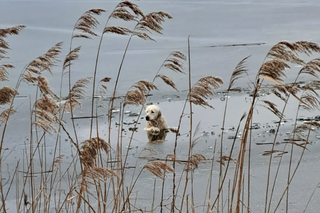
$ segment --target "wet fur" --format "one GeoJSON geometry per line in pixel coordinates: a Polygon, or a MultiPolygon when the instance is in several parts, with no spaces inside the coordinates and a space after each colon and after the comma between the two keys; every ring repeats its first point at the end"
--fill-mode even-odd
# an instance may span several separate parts
{"type": "Polygon", "coordinates": [[[147,134],[149,142],[163,142],[165,139],[170,128],[168,127],[166,122],[158,106],[152,105],[151,105],[147,107],[146,111],[146,126],[145,130],[147,131],[147,134]],[[155,113],[150,113],[153,111],[155,113]],[[148,117],[149,120],[147,120],[148,117]]]}

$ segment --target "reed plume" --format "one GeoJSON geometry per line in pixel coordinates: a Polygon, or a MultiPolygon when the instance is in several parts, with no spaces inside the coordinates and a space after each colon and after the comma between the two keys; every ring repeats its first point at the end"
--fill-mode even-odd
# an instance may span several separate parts
{"type": "Polygon", "coordinates": [[[178,51],[174,51],[170,53],[170,54],[160,67],[154,79],[155,80],[156,78],[160,78],[164,81],[163,82],[170,86],[177,91],[179,91],[178,90],[175,84],[172,79],[165,75],[162,75],[158,74],[161,68],[164,67],[165,67],[173,71],[181,73],[184,73],[183,61],[187,60],[186,59],[186,56],[182,53],[178,51]]]}
{"type": "Polygon", "coordinates": [[[126,21],[136,21],[138,17],[142,16],[142,17],[144,16],[143,12],[139,9],[138,5],[133,3],[129,1],[121,1],[116,7],[110,16],[113,18],[120,19],[126,21]]]}
{"type": "Polygon", "coordinates": [[[99,153],[99,149],[104,151],[106,154],[109,153],[110,149],[110,143],[109,145],[106,141],[99,137],[95,137],[97,138],[92,138],[88,140],[86,140],[82,143],[81,147],[80,156],[81,162],[87,169],[88,167],[92,168],[95,166],[95,162],[96,158],[99,153]]]}
{"type": "Polygon", "coordinates": [[[296,127],[293,131],[295,133],[299,136],[297,137],[301,136],[300,133],[304,131],[315,131],[311,128],[311,124],[313,124],[313,122],[307,122],[302,124],[301,124],[296,127]]]}
{"type": "Polygon", "coordinates": [[[293,45],[288,45],[292,43],[286,42],[287,43],[280,42],[272,47],[267,55],[267,57],[268,57],[274,60],[281,60],[287,62],[296,63],[294,64],[304,65],[304,61],[298,57],[295,51],[297,51],[296,47],[293,45]]]}
{"type": "Polygon", "coordinates": [[[89,9],[91,10],[87,10],[77,21],[74,27],[73,31],[76,31],[76,34],[73,34],[72,38],[91,38],[91,36],[97,36],[97,34],[92,30],[95,30],[99,24],[99,22],[96,18],[95,16],[97,15],[101,15],[101,14],[106,11],[102,9],[89,9]]]}
{"type": "Polygon", "coordinates": [[[176,155],[172,154],[168,154],[167,157],[168,158],[171,160],[176,162],[180,164],[182,163],[177,157],[176,155]]]}
{"type": "Polygon", "coordinates": [[[307,125],[312,126],[316,128],[320,128],[320,123],[315,121],[308,121],[303,124],[307,125]]]}
{"type": "Polygon", "coordinates": [[[46,96],[41,97],[43,98],[38,99],[35,103],[35,108],[34,112],[37,118],[35,122],[34,123],[35,125],[40,127],[45,131],[49,133],[57,131],[54,125],[58,119],[56,115],[57,115],[59,107],[53,99],[46,96]]]}
{"type": "Polygon", "coordinates": [[[11,27],[3,29],[0,29],[0,60],[6,57],[7,51],[10,47],[8,43],[5,40],[5,38],[9,35],[18,35],[23,28],[25,28],[25,26],[23,25],[19,25],[17,26],[11,27]]]}
{"type": "MultiPolygon", "coordinates": [[[[138,18],[141,17],[138,21],[133,31],[126,28],[118,26],[113,26],[105,27],[104,33],[114,33],[120,35],[126,35],[137,36],[145,40],[149,40],[156,41],[145,32],[155,32],[161,34],[163,29],[161,25],[165,20],[165,18],[171,19],[172,17],[167,13],[161,11],[159,12],[152,12],[144,16],[138,7],[138,6],[128,1],[122,1],[127,3],[126,4],[122,4],[127,6],[127,4],[134,5],[136,12],[133,13],[136,15],[133,15],[126,9],[122,6],[117,7],[110,16],[114,18],[119,18],[126,21],[137,21],[138,18]]],[[[121,3],[119,5],[123,5],[121,4],[121,3]]]]}
{"type": "Polygon", "coordinates": [[[65,58],[63,65],[63,70],[64,70],[72,65],[72,62],[78,59],[79,57],[79,52],[81,48],[80,46],[78,47],[77,47],[70,51],[65,58]]]}
{"type": "Polygon", "coordinates": [[[298,50],[300,53],[304,53],[309,56],[314,52],[319,53],[320,51],[320,46],[317,44],[313,42],[305,41],[299,41],[295,43],[295,44],[299,46],[298,50]]]}
{"type": "Polygon", "coordinates": [[[114,33],[120,35],[129,35],[133,32],[132,31],[126,28],[118,26],[109,26],[111,27],[107,27],[104,29],[104,33],[114,33]]]}
{"type": "Polygon", "coordinates": [[[304,74],[310,75],[314,77],[319,78],[320,70],[320,58],[315,58],[317,59],[314,59],[305,64],[305,66],[299,71],[299,75],[304,74]]]}
{"type": "Polygon", "coordinates": [[[241,78],[244,74],[248,75],[247,70],[245,64],[246,60],[251,56],[248,56],[246,57],[239,62],[235,68],[231,76],[230,83],[229,81],[228,91],[234,91],[235,89],[233,87],[236,81],[241,78]]]}
{"type": "Polygon", "coordinates": [[[85,94],[87,86],[91,79],[92,78],[87,77],[86,78],[82,78],[78,80],[77,81],[73,86],[71,90],[63,107],[63,110],[66,112],[70,112],[71,110],[71,106],[73,110],[76,106],[81,107],[81,102],[78,100],[85,98],[85,94]]]}
{"type": "Polygon", "coordinates": [[[215,161],[223,165],[224,166],[225,166],[225,162],[232,161],[235,163],[236,163],[236,160],[229,156],[223,156],[219,157],[219,160],[215,161]]]}
{"type": "Polygon", "coordinates": [[[51,69],[51,67],[55,66],[58,61],[58,57],[61,52],[62,44],[64,43],[60,42],[56,44],[51,48],[44,54],[38,57],[29,63],[25,69],[22,79],[23,80],[29,83],[35,83],[39,81],[43,80],[43,78],[37,79],[37,78],[42,72],[47,71],[52,74],[51,69]]]}
{"type": "Polygon", "coordinates": [[[118,176],[114,171],[106,168],[96,167],[86,167],[84,171],[83,172],[85,173],[86,183],[90,183],[93,185],[95,185],[95,181],[101,181],[106,182],[108,178],[112,178],[116,176],[118,176]]]}
{"type": "Polygon", "coordinates": [[[279,93],[276,89],[272,89],[271,92],[283,101],[285,102],[287,99],[280,94],[282,93],[279,93]]]}
{"type": "Polygon", "coordinates": [[[53,161],[52,165],[52,169],[58,168],[60,165],[64,156],[65,155],[60,155],[56,157],[53,161]]]}
{"type": "MultiPolygon", "coordinates": [[[[133,3],[129,1],[121,1],[116,7],[110,15],[107,22],[108,24],[109,19],[111,18],[120,19],[124,21],[138,21],[140,17],[144,17],[144,16],[143,12],[139,9],[138,5],[133,3]]],[[[120,35],[133,35],[131,34],[135,33],[127,28],[119,26],[107,26],[107,24],[106,25],[103,32],[104,33],[112,33],[120,35]]]]}
{"type": "Polygon", "coordinates": [[[165,75],[157,75],[157,77],[161,78],[166,84],[170,86],[178,92],[179,92],[179,91],[176,86],[174,82],[169,77],[165,75]]]}
{"type": "Polygon", "coordinates": [[[4,87],[0,89],[0,105],[2,105],[10,103],[18,93],[15,89],[8,87],[4,87]]]}
{"type": "Polygon", "coordinates": [[[136,28],[139,31],[145,31],[149,32],[153,31],[158,33],[161,34],[163,29],[161,25],[165,20],[165,18],[172,19],[172,16],[167,13],[161,11],[159,12],[152,12],[144,16],[139,22],[136,28]]]}
{"type": "Polygon", "coordinates": [[[119,176],[118,175],[118,174],[112,170],[105,168],[97,167],[95,166],[91,167],[87,166],[82,172],[82,181],[80,187],[82,192],[83,191],[84,191],[89,194],[92,195],[90,191],[89,192],[89,187],[98,185],[97,184],[97,181],[100,181],[106,183],[108,179],[119,176]]]}
{"type": "Polygon", "coordinates": [[[164,180],[166,172],[174,172],[174,169],[168,164],[164,162],[158,161],[154,161],[152,162],[147,163],[144,167],[145,168],[150,172],[156,176],[164,180]]]}
{"type": "Polygon", "coordinates": [[[50,86],[49,82],[45,77],[39,76],[38,75],[37,82],[38,82],[38,86],[40,90],[43,95],[49,95],[55,98],[59,99],[59,97],[54,93],[53,92],[50,88],[50,86]]]}
{"type": "Polygon", "coordinates": [[[98,93],[102,96],[106,95],[107,90],[107,86],[105,84],[109,82],[110,82],[111,78],[107,77],[106,77],[100,80],[99,90],[98,93]]]}
{"type": "Polygon", "coordinates": [[[188,168],[186,168],[186,170],[190,170],[192,171],[196,169],[197,167],[198,169],[198,167],[203,160],[206,160],[205,156],[201,154],[197,153],[192,155],[191,155],[189,159],[188,160],[188,168]]]}
{"type": "Polygon", "coordinates": [[[220,78],[212,76],[208,76],[200,79],[198,81],[193,87],[191,90],[191,92],[189,95],[189,101],[196,105],[201,105],[199,106],[214,108],[206,101],[205,100],[214,94],[213,89],[217,89],[223,82],[220,78]]]}
{"type": "Polygon", "coordinates": [[[0,122],[4,123],[7,122],[7,121],[11,115],[15,113],[17,111],[12,108],[14,107],[11,107],[1,112],[0,117],[0,122]]]}
{"type": "Polygon", "coordinates": [[[287,41],[282,41],[273,46],[269,51],[266,57],[269,60],[263,63],[257,75],[265,78],[266,76],[269,80],[274,81],[281,81],[285,76],[284,70],[291,67],[287,64],[288,62],[301,65],[305,67],[300,71],[298,76],[303,73],[309,74],[313,76],[317,76],[316,72],[320,69],[318,68],[319,62],[316,60],[310,62],[306,64],[303,60],[299,58],[299,53],[303,53],[309,55],[315,52],[320,52],[320,47],[316,44],[312,42],[302,41],[291,43],[287,41]]]}
{"type": "Polygon", "coordinates": [[[187,60],[186,59],[186,56],[182,53],[178,51],[173,51],[169,56],[164,62],[164,66],[176,72],[184,73],[183,61],[187,60]]]}
{"type": "Polygon", "coordinates": [[[266,104],[265,105],[261,105],[264,107],[271,111],[271,112],[281,119],[283,119],[284,116],[282,112],[277,109],[277,105],[272,102],[267,100],[263,100],[262,102],[266,104]]]}
{"type": "Polygon", "coordinates": [[[11,27],[4,29],[0,29],[0,38],[4,38],[8,36],[9,35],[18,35],[23,28],[25,28],[25,26],[23,25],[19,25],[17,26],[11,27]]]}
{"type": "Polygon", "coordinates": [[[318,94],[316,94],[312,92],[311,93],[309,89],[308,91],[304,92],[304,93],[301,97],[302,103],[300,103],[300,106],[304,109],[310,111],[317,109],[319,109],[320,105],[318,98],[319,98],[318,94]]]}
{"type": "Polygon", "coordinates": [[[104,78],[99,81],[102,82],[106,82],[104,83],[110,82],[111,78],[107,77],[104,78]]]}
{"type": "Polygon", "coordinates": [[[304,65],[305,63],[303,60],[298,57],[298,53],[303,53],[308,55],[308,56],[314,52],[320,52],[320,48],[316,43],[305,41],[300,41],[293,43],[291,43],[287,41],[282,41],[275,45],[271,48],[267,55],[268,58],[281,60],[297,64],[304,65]]]}
{"type": "Polygon", "coordinates": [[[13,69],[14,67],[13,65],[9,64],[2,64],[0,67],[0,81],[8,81],[8,77],[9,73],[8,73],[7,69],[13,69]]]}
{"type": "Polygon", "coordinates": [[[140,81],[139,81],[132,86],[130,88],[126,94],[125,98],[124,105],[144,105],[144,104],[146,100],[145,95],[147,94],[152,90],[158,90],[158,88],[151,82],[150,82],[142,80],[140,81]]]}
{"type": "Polygon", "coordinates": [[[285,70],[286,69],[291,67],[284,61],[277,59],[273,59],[275,60],[268,61],[264,63],[261,67],[259,71],[259,75],[262,76],[266,76],[271,78],[277,81],[281,81],[283,79],[281,78],[286,76],[284,72],[285,70]]]}

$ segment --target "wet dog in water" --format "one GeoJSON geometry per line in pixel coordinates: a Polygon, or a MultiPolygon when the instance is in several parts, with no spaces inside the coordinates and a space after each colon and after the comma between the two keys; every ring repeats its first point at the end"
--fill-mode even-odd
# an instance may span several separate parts
{"type": "Polygon", "coordinates": [[[147,134],[149,142],[163,142],[165,139],[169,130],[173,132],[177,132],[177,128],[169,128],[161,112],[159,107],[155,105],[149,105],[146,110],[146,118],[145,116],[146,122],[146,126],[145,130],[147,131],[147,134]]]}

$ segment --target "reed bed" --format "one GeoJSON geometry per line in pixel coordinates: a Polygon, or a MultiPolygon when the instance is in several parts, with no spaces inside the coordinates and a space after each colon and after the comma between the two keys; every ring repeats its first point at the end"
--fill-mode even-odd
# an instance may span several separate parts
{"type": "MultiPolygon", "coordinates": [[[[298,172],[306,151],[312,151],[310,136],[320,127],[319,121],[312,120],[304,123],[297,123],[301,110],[313,111],[319,109],[319,93],[320,59],[312,56],[320,52],[320,45],[307,41],[288,42],[282,41],[274,45],[267,53],[254,79],[249,79],[247,65],[251,60],[247,56],[236,65],[228,82],[214,75],[204,76],[194,82],[190,41],[193,37],[188,37],[187,52],[172,51],[155,72],[153,79],[143,79],[132,83],[124,97],[117,97],[117,87],[121,80],[122,68],[134,36],[150,42],[156,41],[152,36],[163,32],[163,22],[173,18],[170,14],[160,11],[145,14],[136,3],[125,0],[117,4],[106,20],[101,20],[100,15],[107,11],[99,8],[86,11],[74,24],[67,53],[64,57],[61,52],[65,45],[59,42],[24,67],[18,79],[11,79],[9,70],[15,69],[13,64],[2,63],[3,59],[8,60],[10,47],[6,40],[8,36],[18,35],[25,26],[16,26],[0,30],[0,81],[16,81],[16,88],[4,87],[0,88],[0,120],[1,124],[0,161],[0,180],[1,212],[230,212],[256,212],[252,198],[257,192],[264,196],[262,212],[277,212],[280,205],[289,213],[292,182],[298,172]],[[135,132],[151,92],[158,90],[158,84],[167,84],[174,92],[180,92],[170,75],[171,71],[185,76],[188,90],[180,112],[176,119],[178,123],[174,133],[173,149],[166,153],[164,158],[142,160],[141,152],[134,163],[134,168],[128,168],[130,146],[136,138],[135,132]],[[239,78],[246,78],[252,90],[249,108],[245,110],[233,132],[237,136],[242,131],[242,136],[240,140],[234,137],[227,154],[223,149],[226,138],[226,121],[230,105],[227,97],[224,103],[223,117],[219,141],[210,141],[214,146],[210,158],[201,153],[197,153],[194,148],[201,139],[201,124],[195,124],[194,120],[199,106],[205,108],[210,113],[215,108],[209,100],[222,90],[225,98],[238,91],[237,82],[239,78]],[[279,124],[275,129],[271,143],[271,149],[265,150],[264,155],[268,157],[266,165],[262,168],[267,174],[258,190],[252,190],[252,160],[253,118],[257,109],[268,110],[277,117],[279,124]],[[15,162],[9,162],[16,167],[8,177],[6,170],[8,154],[5,148],[8,141],[11,118],[19,113],[16,103],[21,84],[35,85],[35,100],[30,99],[29,133],[23,145],[22,156],[15,162]],[[109,70],[105,71],[106,77],[97,80],[97,73],[103,71],[98,68],[102,43],[110,33],[128,38],[115,79],[108,78],[109,70]],[[74,40],[90,39],[97,36],[98,45],[93,72],[85,78],[76,79],[76,74],[72,69],[77,60],[81,60],[81,46],[74,47],[74,40]],[[289,140],[282,150],[276,149],[281,123],[285,120],[289,98],[297,100],[296,113],[289,140]],[[90,99],[90,116],[86,117],[89,122],[85,140],[78,128],[79,123],[75,114],[82,106],[82,99],[90,99]],[[125,111],[130,106],[138,107],[139,111],[132,128],[128,135],[123,131],[125,111]],[[59,94],[54,93],[50,86],[50,78],[46,77],[55,66],[61,67],[61,81],[59,94]],[[138,188],[147,177],[152,179],[152,189],[146,202],[139,202],[139,191],[148,189],[138,188]],[[286,83],[286,74],[294,64],[302,66],[294,82],[286,83]],[[258,97],[265,89],[268,83],[270,93],[283,104],[281,108],[270,99],[258,97]],[[286,165],[288,169],[284,188],[277,189],[280,171],[286,165]],[[186,134],[188,139],[187,153],[180,155],[178,144],[186,134]],[[207,183],[202,184],[202,193],[197,190],[197,173],[208,177],[207,183]],[[133,23],[133,28],[109,25],[112,19],[133,23]],[[301,76],[309,76],[312,80],[302,87],[299,83],[301,76]],[[61,150],[67,147],[70,151],[70,156],[63,156],[61,150]],[[13,196],[15,200],[14,205],[8,203],[9,196],[13,196]],[[55,141],[49,154],[48,145],[51,140],[55,141]],[[102,21],[104,26],[101,32],[97,32],[98,27],[102,21]],[[289,163],[285,165],[283,159],[289,155],[289,163]],[[206,165],[210,170],[200,170],[201,165],[206,165]],[[108,86],[111,81],[115,82],[113,89],[108,86]],[[188,128],[184,129],[183,122],[188,122],[188,128]],[[107,133],[102,136],[101,128],[107,133]],[[63,80],[68,81],[67,86],[63,84],[63,80]],[[214,171],[218,171],[218,176],[214,175],[214,171]],[[92,94],[86,93],[89,88],[92,94]],[[304,58],[311,59],[307,63],[304,58]],[[111,127],[116,122],[116,128],[111,127]],[[223,83],[226,89],[222,89],[223,83]]],[[[310,202],[320,184],[314,184],[303,212],[307,212],[310,202]]],[[[153,153],[153,149],[147,147],[141,151],[153,153]]]]}

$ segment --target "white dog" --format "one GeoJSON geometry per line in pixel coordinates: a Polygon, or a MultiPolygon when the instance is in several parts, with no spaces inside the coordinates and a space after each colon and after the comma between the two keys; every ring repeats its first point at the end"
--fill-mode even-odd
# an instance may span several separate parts
{"type": "Polygon", "coordinates": [[[165,139],[168,131],[177,132],[177,129],[168,127],[166,122],[161,112],[159,107],[155,105],[151,105],[147,107],[146,112],[146,118],[145,116],[146,122],[146,126],[145,130],[147,131],[147,134],[149,142],[163,142],[165,139]]]}

